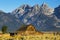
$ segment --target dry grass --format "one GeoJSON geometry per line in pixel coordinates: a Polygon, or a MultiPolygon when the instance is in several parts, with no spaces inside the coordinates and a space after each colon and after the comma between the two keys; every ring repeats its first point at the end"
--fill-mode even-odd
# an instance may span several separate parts
{"type": "Polygon", "coordinates": [[[4,35],[0,36],[0,40],[60,40],[60,35],[56,35],[58,34],[55,35],[53,34],[49,34],[37,35],[28,35],[24,36],[18,35],[11,36],[8,34],[2,34],[4,35]]]}

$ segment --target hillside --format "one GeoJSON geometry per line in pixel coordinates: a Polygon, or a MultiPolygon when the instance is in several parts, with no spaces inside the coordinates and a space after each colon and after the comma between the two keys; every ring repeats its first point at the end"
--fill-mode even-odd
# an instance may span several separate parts
{"type": "Polygon", "coordinates": [[[17,18],[16,17],[9,14],[2,11],[0,11],[0,32],[2,27],[3,26],[7,26],[8,28],[8,32],[13,32],[17,30],[23,23],[17,18]]]}

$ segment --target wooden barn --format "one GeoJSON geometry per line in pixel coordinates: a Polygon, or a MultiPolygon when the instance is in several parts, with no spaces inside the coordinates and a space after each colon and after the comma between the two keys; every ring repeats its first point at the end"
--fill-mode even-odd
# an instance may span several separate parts
{"type": "Polygon", "coordinates": [[[32,24],[31,24],[29,25],[28,25],[24,27],[20,27],[20,28],[17,32],[17,34],[24,35],[42,35],[43,33],[42,32],[38,32],[32,24]]]}

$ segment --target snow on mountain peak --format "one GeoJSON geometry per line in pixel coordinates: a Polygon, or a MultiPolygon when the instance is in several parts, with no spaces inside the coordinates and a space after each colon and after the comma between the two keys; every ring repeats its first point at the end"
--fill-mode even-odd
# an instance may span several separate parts
{"type": "MultiPolygon", "coordinates": [[[[46,3],[43,3],[41,6],[37,5],[32,6],[32,7],[28,5],[25,5],[21,6],[16,10],[11,13],[18,18],[24,23],[27,25],[30,24],[34,24],[32,25],[36,26],[37,29],[40,30],[51,30],[49,29],[53,30],[54,29],[55,31],[56,27],[56,26],[58,23],[57,17],[54,15],[54,9],[49,7],[46,3]],[[18,10],[18,11],[17,12],[17,10],[18,10]],[[41,29],[39,29],[39,28],[40,28],[41,29]]],[[[59,19],[59,21],[60,21],[60,20],[59,19]]]]}
{"type": "Polygon", "coordinates": [[[46,3],[43,3],[40,8],[41,9],[41,13],[46,14],[44,15],[49,15],[53,14],[54,11],[55,10],[49,7],[48,6],[46,3]]]}

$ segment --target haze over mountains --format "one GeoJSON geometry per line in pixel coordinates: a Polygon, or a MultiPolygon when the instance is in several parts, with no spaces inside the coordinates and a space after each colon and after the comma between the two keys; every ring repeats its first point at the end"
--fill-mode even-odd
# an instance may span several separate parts
{"type": "Polygon", "coordinates": [[[20,20],[13,16],[9,14],[2,11],[0,11],[0,31],[2,27],[3,26],[7,26],[8,28],[9,33],[10,32],[14,32],[13,31],[15,32],[16,28],[17,30],[20,26],[21,25],[23,24],[20,20]]]}
{"type": "MultiPolygon", "coordinates": [[[[6,15],[9,19],[13,20],[11,24],[11,21],[10,20],[8,20],[8,22],[7,25],[9,25],[11,28],[13,29],[13,28],[19,28],[19,26],[22,26],[20,24],[23,24],[23,23],[27,25],[31,24],[34,25],[38,31],[41,31],[42,30],[42,31],[60,31],[60,6],[54,9],[50,8],[47,4],[44,3],[40,6],[37,4],[33,6],[32,7],[28,5],[23,5],[15,9],[15,10],[13,10],[10,14],[7,14],[6,13],[3,16],[6,15]],[[17,23],[16,25],[15,23],[17,23]],[[17,20],[16,20],[17,17],[17,20]],[[19,20],[21,20],[19,21],[19,20]],[[24,22],[22,23],[22,22],[24,22]],[[12,28],[12,27],[14,27],[12,28]],[[16,18],[15,17],[16,17],[16,18]],[[14,20],[15,20],[15,21],[14,20]],[[17,25],[17,26],[16,26],[17,25]],[[16,26],[16,27],[15,27],[16,26]]],[[[6,18],[2,20],[4,20],[3,22],[5,21],[6,18]]],[[[0,13],[0,16],[1,16],[1,13],[0,13]]],[[[2,19],[2,17],[0,17],[2,19]]],[[[0,21],[0,23],[2,22],[0,21]]],[[[1,24],[0,24],[1,25],[1,24]]]]}

